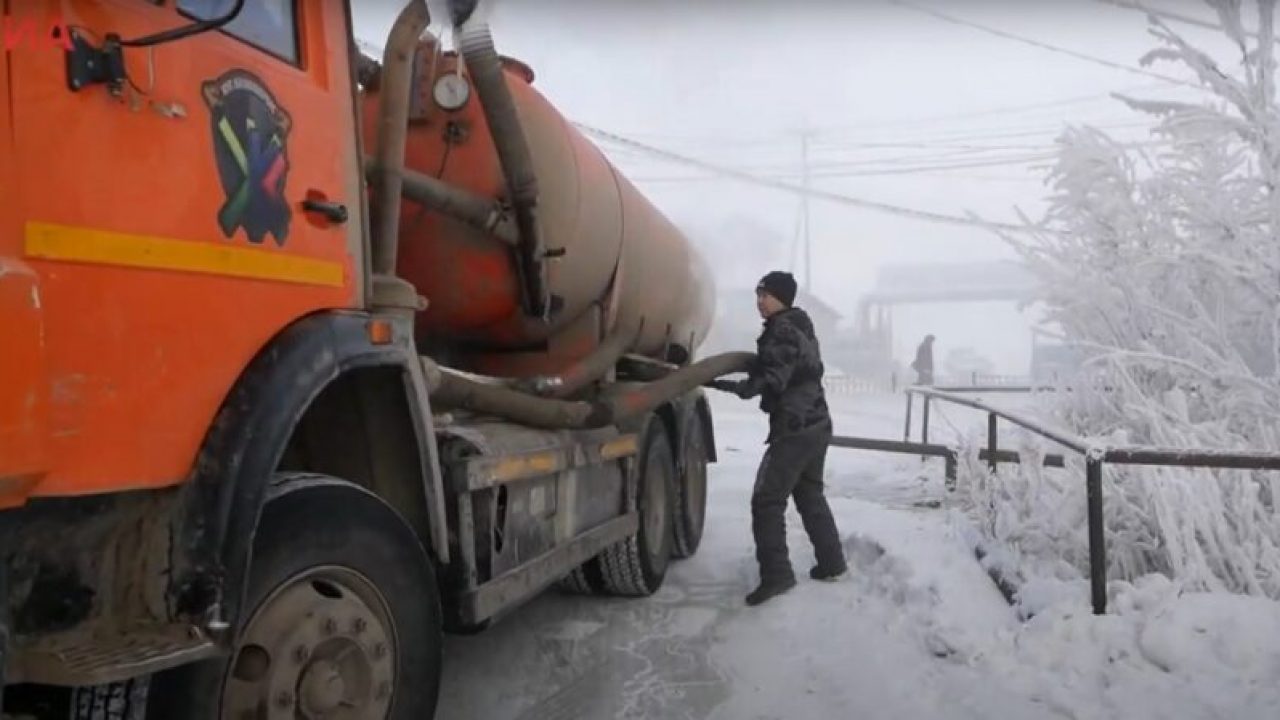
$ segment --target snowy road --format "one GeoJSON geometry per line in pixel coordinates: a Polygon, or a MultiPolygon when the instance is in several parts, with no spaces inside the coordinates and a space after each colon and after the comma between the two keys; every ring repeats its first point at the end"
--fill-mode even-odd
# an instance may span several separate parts
{"type": "MultiPolygon", "coordinates": [[[[1166,611],[1184,619],[1152,630],[1144,615],[1091,618],[1084,596],[1053,605],[1027,623],[1021,622],[974,559],[967,524],[943,502],[941,461],[832,449],[828,464],[828,492],[854,571],[838,584],[807,581],[812,553],[793,509],[789,510],[790,548],[800,585],[760,608],[746,608],[741,599],[757,580],[750,531],[749,496],[766,424],[750,404],[717,396],[715,406],[720,462],[712,468],[707,530],[697,556],[674,564],[661,592],[644,600],[583,598],[550,591],[476,637],[449,637],[440,717],[526,720],[572,718],[1126,718],[1279,718],[1280,614],[1275,603],[1240,598],[1237,627],[1224,627],[1220,618],[1197,625],[1210,613],[1191,602],[1174,602],[1166,611]]],[[[838,433],[900,438],[903,408],[900,397],[833,397],[838,433]]],[[[981,416],[952,408],[935,415],[934,438],[975,427],[981,416]]],[[[1138,609],[1160,597],[1161,587],[1151,587],[1120,603],[1138,609]]]]}

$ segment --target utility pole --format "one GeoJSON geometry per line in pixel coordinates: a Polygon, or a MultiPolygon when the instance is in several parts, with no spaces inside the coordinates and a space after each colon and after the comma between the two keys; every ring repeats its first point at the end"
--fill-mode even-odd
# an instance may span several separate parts
{"type": "Polygon", "coordinates": [[[801,147],[801,159],[802,187],[804,191],[802,198],[802,221],[803,225],[802,238],[804,253],[804,288],[808,293],[813,294],[812,281],[812,255],[810,225],[809,198],[810,184],[809,149],[810,131],[806,128],[800,133],[801,147]]]}
{"type": "Polygon", "coordinates": [[[788,269],[793,275],[799,273],[799,266],[801,250],[802,231],[804,216],[803,210],[801,206],[796,212],[792,237],[790,241],[789,254],[789,262],[788,269]]]}

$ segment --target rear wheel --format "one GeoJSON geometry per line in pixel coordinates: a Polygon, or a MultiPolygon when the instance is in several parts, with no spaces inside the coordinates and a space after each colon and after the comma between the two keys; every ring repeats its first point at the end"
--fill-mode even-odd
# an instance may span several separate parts
{"type": "Polygon", "coordinates": [[[663,582],[672,552],[672,537],[673,497],[675,490],[675,470],[672,450],[661,421],[654,416],[646,426],[638,465],[636,486],[639,527],[636,533],[622,542],[607,549],[595,558],[604,590],[610,594],[628,596],[646,596],[656,592],[663,582]]]}
{"type": "Polygon", "coordinates": [[[188,718],[192,720],[351,720],[369,718],[417,720],[434,716],[440,682],[442,617],[435,578],[428,558],[413,531],[394,510],[369,493],[348,483],[318,476],[286,476],[284,482],[301,480],[303,486],[272,501],[265,509],[255,543],[244,616],[230,657],[162,673],[153,678],[147,718],[188,718]]]}
{"type": "Polygon", "coordinates": [[[673,555],[677,558],[688,558],[695,554],[702,538],[705,521],[707,493],[707,468],[709,457],[701,413],[695,410],[684,428],[682,457],[684,462],[684,469],[675,494],[675,507],[673,527],[673,555]]]}
{"type": "Polygon", "coordinates": [[[594,559],[579,566],[558,582],[557,586],[563,593],[581,595],[592,595],[597,593],[596,585],[588,574],[590,566],[594,563],[594,559]]]}

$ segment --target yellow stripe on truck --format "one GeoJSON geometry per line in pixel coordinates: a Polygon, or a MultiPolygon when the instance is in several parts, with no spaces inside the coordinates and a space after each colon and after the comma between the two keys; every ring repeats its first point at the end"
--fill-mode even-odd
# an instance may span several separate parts
{"type": "Polygon", "coordinates": [[[310,285],[340,287],[345,284],[344,269],[341,263],[251,248],[114,232],[90,228],[82,228],[31,222],[26,224],[25,251],[28,257],[54,261],[77,262],[137,268],[178,271],[310,285]]]}

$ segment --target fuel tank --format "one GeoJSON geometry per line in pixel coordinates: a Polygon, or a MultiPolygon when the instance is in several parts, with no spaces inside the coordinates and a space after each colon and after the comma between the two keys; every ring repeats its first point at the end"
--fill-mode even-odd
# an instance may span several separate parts
{"type": "MultiPolygon", "coordinates": [[[[554,311],[548,319],[529,318],[522,309],[518,257],[511,242],[405,199],[401,222],[397,274],[414,284],[429,305],[417,318],[418,337],[425,347],[447,353],[451,364],[473,372],[516,377],[554,372],[588,355],[608,333],[627,328],[642,328],[630,352],[679,362],[694,355],[710,327],[715,295],[709,266],[683,234],[533,87],[534,72],[521,62],[502,57],[502,73],[513,100],[531,157],[538,188],[537,212],[545,246],[550,252],[546,273],[554,311]]],[[[476,91],[456,52],[438,52],[432,42],[424,42],[418,53],[405,158],[407,167],[484,198],[507,200],[503,168],[476,91]]],[[[362,113],[366,147],[373,148],[377,131],[378,89],[365,90],[362,113]]]]}

